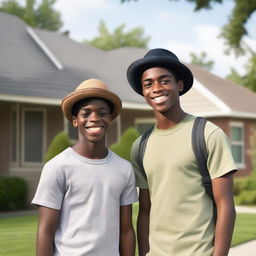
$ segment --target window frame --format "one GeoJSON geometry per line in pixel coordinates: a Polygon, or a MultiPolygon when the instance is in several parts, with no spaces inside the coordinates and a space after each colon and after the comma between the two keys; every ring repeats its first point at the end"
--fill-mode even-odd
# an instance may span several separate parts
{"type": "Polygon", "coordinates": [[[46,126],[47,128],[46,119],[46,109],[38,107],[23,107],[21,111],[21,154],[21,166],[41,166],[43,162],[44,157],[46,150],[46,126]],[[42,112],[43,116],[42,114],[43,121],[42,119],[42,160],[41,162],[29,161],[25,161],[25,116],[26,112],[42,112]]]}
{"type": "Polygon", "coordinates": [[[20,144],[21,142],[19,138],[20,138],[20,106],[17,102],[16,105],[12,107],[10,112],[11,118],[10,116],[11,122],[11,150],[10,152],[11,166],[18,166],[20,162],[20,144]],[[14,129],[15,129],[16,136],[16,140],[15,143],[16,147],[14,149],[13,145],[14,141],[13,134],[14,129]],[[13,159],[13,155],[15,149],[15,153],[16,157],[15,162],[13,159]],[[16,115],[15,118],[15,123],[16,121],[15,128],[14,126],[14,114],[16,115]]]}
{"type": "Polygon", "coordinates": [[[233,146],[241,146],[241,162],[236,162],[236,160],[233,156],[235,162],[237,166],[237,167],[242,169],[245,168],[245,141],[244,130],[244,126],[243,122],[230,122],[230,143],[232,155],[233,155],[232,147],[233,146]],[[240,128],[241,130],[241,141],[233,141],[232,138],[232,128],[240,128]]]}

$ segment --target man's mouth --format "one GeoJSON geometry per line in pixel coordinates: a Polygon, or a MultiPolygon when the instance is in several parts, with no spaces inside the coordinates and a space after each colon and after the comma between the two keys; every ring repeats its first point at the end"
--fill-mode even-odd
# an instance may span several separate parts
{"type": "Polygon", "coordinates": [[[152,101],[159,104],[160,103],[164,102],[168,96],[169,95],[162,95],[160,96],[159,96],[152,98],[152,101]]]}
{"type": "Polygon", "coordinates": [[[102,126],[95,126],[91,127],[86,127],[86,129],[94,133],[96,133],[100,131],[105,127],[102,126]]]}

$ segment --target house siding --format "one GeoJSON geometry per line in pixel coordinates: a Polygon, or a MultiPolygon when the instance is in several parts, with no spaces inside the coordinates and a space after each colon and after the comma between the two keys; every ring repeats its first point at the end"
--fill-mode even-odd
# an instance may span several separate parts
{"type": "Polygon", "coordinates": [[[234,118],[209,118],[210,122],[211,121],[222,129],[227,135],[230,139],[230,135],[231,123],[234,122],[242,123],[243,124],[244,134],[244,159],[245,167],[243,168],[238,168],[239,170],[240,171],[235,174],[236,177],[240,177],[249,175],[251,174],[253,169],[252,158],[250,154],[251,145],[250,144],[250,138],[255,130],[256,129],[256,125],[255,120],[250,119],[234,118]]]}

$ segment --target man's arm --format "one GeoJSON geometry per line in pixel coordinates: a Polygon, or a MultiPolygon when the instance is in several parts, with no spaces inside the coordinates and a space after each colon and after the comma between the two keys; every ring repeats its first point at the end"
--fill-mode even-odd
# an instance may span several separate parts
{"type": "Polygon", "coordinates": [[[120,207],[120,246],[119,244],[120,252],[120,256],[134,256],[135,254],[135,234],[132,222],[132,205],[125,205],[120,207]]]}
{"type": "Polygon", "coordinates": [[[216,203],[218,217],[215,229],[215,236],[214,249],[213,256],[227,256],[229,251],[230,246],[232,237],[236,214],[234,205],[233,196],[233,181],[232,172],[231,172],[223,176],[212,180],[214,198],[216,203]]]}
{"type": "Polygon", "coordinates": [[[138,247],[139,251],[139,256],[145,256],[146,254],[149,250],[149,218],[151,205],[149,191],[148,189],[140,189],[139,196],[139,210],[137,224],[138,247]]]}
{"type": "Polygon", "coordinates": [[[38,207],[39,215],[39,221],[37,234],[37,238],[36,255],[39,256],[53,256],[54,250],[54,238],[55,232],[57,228],[59,220],[59,210],[57,210],[41,206],[38,207]]]}

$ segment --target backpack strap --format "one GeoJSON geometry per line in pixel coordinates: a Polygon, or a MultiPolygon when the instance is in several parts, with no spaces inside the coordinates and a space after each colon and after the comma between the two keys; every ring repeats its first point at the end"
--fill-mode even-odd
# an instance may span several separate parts
{"type": "Polygon", "coordinates": [[[217,215],[217,211],[212,188],[212,183],[207,166],[207,161],[208,155],[205,141],[204,134],[205,125],[207,121],[206,119],[201,117],[197,117],[195,120],[193,127],[192,134],[192,145],[196,159],[200,174],[201,173],[203,186],[205,187],[206,192],[212,200],[213,204],[213,214],[214,222],[216,225],[217,215]]]}
{"type": "Polygon", "coordinates": [[[140,142],[138,150],[138,153],[136,155],[136,161],[139,167],[144,178],[147,179],[147,178],[143,164],[143,159],[146,147],[147,142],[150,135],[153,129],[153,127],[152,127],[146,131],[142,136],[140,142]]]}

